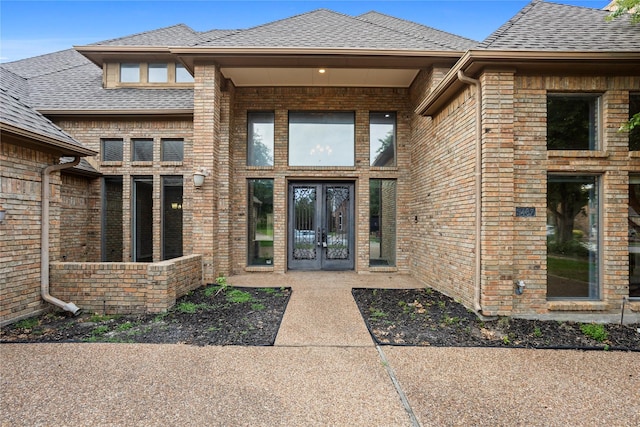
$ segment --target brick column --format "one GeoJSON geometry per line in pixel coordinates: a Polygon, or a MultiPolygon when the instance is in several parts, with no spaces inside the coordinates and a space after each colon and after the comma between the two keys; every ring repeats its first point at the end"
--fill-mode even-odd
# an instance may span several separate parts
{"type": "Polygon", "coordinates": [[[483,93],[482,118],[482,172],[483,176],[482,193],[482,293],[481,300],[484,314],[492,315],[506,315],[511,313],[514,290],[513,264],[514,226],[514,132],[513,125],[514,103],[514,71],[487,71],[480,77],[483,93]]]}
{"type": "Polygon", "coordinates": [[[203,273],[205,282],[211,282],[216,275],[218,216],[218,171],[220,107],[219,73],[216,66],[211,64],[196,64],[195,69],[194,98],[193,163],[194,169],[203,167],[209,170],[210,175],[205,178],[204,185],[198,189],[193,188],[191,176],[188,176],[187,187],[192,197],[191,209],[193,214],[192,237],[194,254],[201,254],[203,258],[203,273]]]}

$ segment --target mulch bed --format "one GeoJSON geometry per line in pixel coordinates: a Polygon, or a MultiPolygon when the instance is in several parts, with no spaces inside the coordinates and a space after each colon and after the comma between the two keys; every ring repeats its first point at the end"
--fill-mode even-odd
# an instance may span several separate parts
{"type": "Polygon", "coordinates": [[[28,319],[0,329],[0,342],[116,342],[139,343],[177,343],[197,345],[240,345],[263,346],[273,345],[291,293],[291,288],[250,288],[228,287],[219,292],[220,286],[211,285],[198,289],[179,299],[174,307],[162,314],[109,316],[88,314],[72,317],[64,313],[50,313],[37,318],[28,319]]]}
{"type": "Polygon", "coordinates": [[[475,347],[573,348],[640,351],[640,324],[630,325],[608,324],[604,325],[586,324],[571,322],[528,320],[504,317],[491,321],[482,321],[472,312],[452,299],[432,289],[353,289],[352,293],[371,334],[379,344],[393,345],[475,347]]]}

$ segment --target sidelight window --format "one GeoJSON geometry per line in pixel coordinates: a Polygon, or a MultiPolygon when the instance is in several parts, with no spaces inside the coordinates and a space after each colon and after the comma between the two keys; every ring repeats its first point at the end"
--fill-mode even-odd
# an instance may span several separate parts
{"type": "Polygon", "coordinates": [[[248,184],[248,265],[258,266],[263,265],[271,265],[273,260],[274,233],[273,210],[274,179],[249,179],[248,184]]]}
{"type": "Polygon", "coordinates": [[[370,208],[369,222],[370,226],[369,233],[369,242],[370,246],[369,250],[370,266],[395,266],[396,258],[396,181],[387,179],[370,179],[369,204],[370,208]]]}
{"type": "Polygon", "coordinates": [[[372,112],[370,115],[370,166],[396,166],[395,156],[396,120],[396,114],[391,112],[372,112]]]}

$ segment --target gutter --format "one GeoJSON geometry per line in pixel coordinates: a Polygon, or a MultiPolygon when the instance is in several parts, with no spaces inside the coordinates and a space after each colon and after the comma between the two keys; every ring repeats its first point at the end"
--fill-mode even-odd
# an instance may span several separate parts
{"type": "Polygon", "coordinates": [[[52,165],[45,168],[42,173],[41,228],[41,295],[43,300],[59,307],[75,315],[79,314],[80,310],[76,305],[71,302],[64,302],[50,295],[49,286],[49,237],[50,217],[49,213],[50,193],[50,174],[57,171],[71,168],[79,164],[81,157],[75,156],[73,161],[68,163],[52,165]]]}
{"type": "Polygon", "coordinates": [[[482,211],[482,89],[480,81],[466,76],[462,70],[457,70],[457,78],[462,82],[476,87],[476,130],[475,134],[476,140],[475,186],[475,234],[476,238],[475,247],[475,263],[474,286],[475,291],[474,298],[474,308],[477,314],[482,316],[481,293],[481,273],[482,259],[481,255],[482,245],[482,231],[481,227],[482,211]]]}

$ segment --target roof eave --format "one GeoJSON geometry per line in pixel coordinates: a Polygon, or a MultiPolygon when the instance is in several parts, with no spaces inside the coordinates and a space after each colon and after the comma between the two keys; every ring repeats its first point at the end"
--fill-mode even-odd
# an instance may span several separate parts
{"type": "Polygon", "coordinates": [[[91,45],[85,46],[73,46],[74,49],[98,66],[102,67],[104,63],[116,60],[120,61],[124,60],[144,57],[152,60],[156,59],[160,60],[172,57],[169,47],[151,46],[113,46],[91,45]]]}
{"type": "Polygon", "coordinates": [[[10,135],[19,140],[26,140],[34,144],[43,146],[50,150],[59,151],[62,156],[79,156],[81,157],[98,155],[97,151],[49,136],[34,132],[12,125],[5,123],[0,123],[0,131],[10,135]]]}
{"type": "Polygon", "coordinates": [[[640,51],[611,52],[567,51],[534,51],[516,50],[506,51],[484,50],[468,50],[445,76],[439,84],[418,106],[415,110],[418,115],[429,116],[435,114],[445,105],[448,100],[466,85],[457,78],[458,70],[463,70],[468,76],[477,76],[482,69],[489,67],[509,67],[515,69],[519,72],[549,72],[566,71],[567,66],[572,65],[571,74],[612,73],[620,74],[629,73],[633,75],[640,75],[640,51]],[[577,63],[582,65],[579,69],[574,67],[577,63]]]}
{"type": "Polygon", "coordinates": [[[46,116],[64,117],[67,116],[160,116],[183,117],[188,117],[193,115],[193,108],[187,109],[134,109],[126,110],[122,109],[116,110],[109,110],[103,109],[99,110],[91,109],[84,109],[80,110],[70,109],[37,109],[40,113],[46,116]]]}

